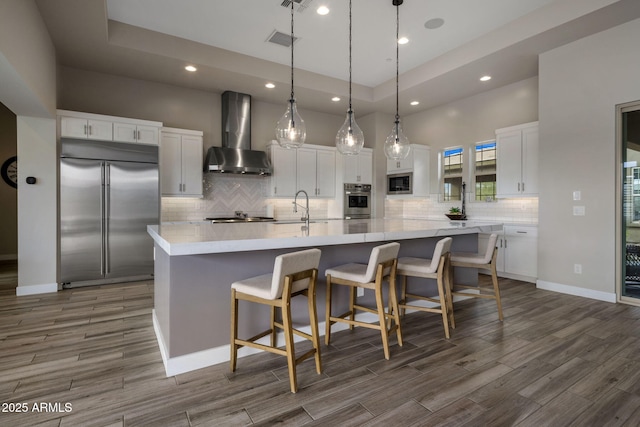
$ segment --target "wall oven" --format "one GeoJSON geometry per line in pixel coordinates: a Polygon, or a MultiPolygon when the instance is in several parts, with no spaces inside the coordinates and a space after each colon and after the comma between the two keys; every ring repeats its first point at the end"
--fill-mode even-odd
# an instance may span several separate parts
{"type": "Polygon", "coordinates": [[[344,183],[344,219],[367,219],[371,217],[371,184],[360,184],[344,183]]]}
{"type": "Polygon", "coordinates": [[[396,195],[413,194],[413,172],[404,172],[406,173],[388,174],[387,177],[387,195],[396,195]]]}

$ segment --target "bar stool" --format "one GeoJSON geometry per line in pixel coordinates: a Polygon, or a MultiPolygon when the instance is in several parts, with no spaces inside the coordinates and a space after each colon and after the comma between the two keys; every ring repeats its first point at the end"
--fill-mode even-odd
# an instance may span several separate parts
{"type": "MultiPolygon", "coordinates": [[[[458,292],[454,290],[454,280],[451,281],[451,294],[468,297],[491,299],[495,299],[497,305],[499,320],[503,321],[502,307],[496,269],[497,246],[496,245],[498,235],[494,233],[490,235],[487,246],[482,253],[462,253],[452,252],[450,258],[450,263],[451,267],[460,267],[481,269],[489,271],[491,275],[493,284],[493,294],[458,292]]],[[[457,285],[456,288],[461,289],[470,289],[480,291],[479,286],[475,286],[457,285]]]]}
{"type": "Polygon", "coordinates": [[[292,253],[280,255],[275,258],[274,270],[272,274],[267,274],[235,282],[231,286],[231,371],[235,372],[238,349],[245,346],[267,351],[287,357],[291,392],[296,393],[297,387],[296,366],[301,362],[314,355],[317,373],[321,374],[321,364],[317,314],[316,309],[316,286],[319,261],[322,252],[318,249],[310,249],[292,253]],[[271,306],[270,329],[246,340],[238,338],[238,300],[247,301],[271,306]],[[293,328],[291,313],[291,297],[300,295],[307,295],[311,330],[311,335],[293,328]],[[313,343],[313,348],[296,358],[293,336],[294,334],[309,340],[313,343]],[[285,344],[285,350],[276,347],[276,327],[284,330],[285,344]],[[254,342],[267,335],[271,335],[271,345],[269,346],[254,342]],[[282,323],[276,322],[276,308],[280,308],[282,315],[282,323]]]}
{"type": "Polygon", "coordinates": [[[455,328],[452,305],[449,287],[449,254],[452,238],[448,237],[437,242],[431,259],[408,257],[398,258],[397,275],[402,276],[401,287],[401,295],[398,306],[403,317],[407,308],[420,311],[441,314],[446,338],[450,338],[449,326],[455,328]],[[414,277],[436,279],[438,294],[438,298],[423,296],[407,292],[407,277],[414,277]],[[425,301],[438,304],[436,307],[427,307],[409,303],[408,298],[412,298],[412,302],[425,301]]]}
{"type": "Polygon", "coordinates": [[[396,290],[396,284],[395,280],[397,264],[397,260],[400,244],[395,242],[373,247],[368,264],[351,263],[331,268],[326,270],[327,285],[326,298],[326,314],[325,321],[326,325],[325,342],[329,346],[330,340],[331,325],[337,322],[350,324],[350,330],[355,325],[380,330],[381,334],[385,358],[390,359],[388,339],[389,334],[396,332],[399,346],[402,346],[402,339],[396,290]],[[350,292],[349,311],[338,316],[331,316],[331,293],[333,284],[351,286],[350,292]],[[374,309],[356,304],[356,289],[360,288],[375,290],[376,308],[374,309]],[[356,309],[378,315],[379,324],[362,322],[355,319],[356,309]],[[389,312],[385,311],[382,288],[384,279],[389,282],[389,312]]]}

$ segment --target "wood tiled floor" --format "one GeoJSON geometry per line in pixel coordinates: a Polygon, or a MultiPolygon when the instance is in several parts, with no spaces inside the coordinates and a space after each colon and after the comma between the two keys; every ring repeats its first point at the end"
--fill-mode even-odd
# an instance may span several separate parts
{"type": "Polygon", "coordinates": [[[456,304],[456,327],[450,340],[444,340],[439,315],[420,313],[408,314],[403,325],[404,347],[393,344],[390,362],[384,360],[377,331],[360,329],[335,333],[330,347],[322,346],[324,372],[317,376],[312,360],[301,364],[298,375],[300,387],[298,394],[290,394],[285,358],[263,353],[240,359],[237,372],[231,375],[227,363],[166,379],[152,325],[153,283],[147,282],[68,290],[55,294],[15,297],[16,265],[0,264],[0,422],[1,426],[152,426],[322,425],[327,426],[575,426],[640,426],[640,307],[607,303],[535,289],[533,284],[500,279],[506,319],[499,323],[493,302],[472,299],[456,304]],[[27,403],[27,412],[15,413],[15,403],[27,403]],[[33,411],[33,404],[50,404],[46,411],[33,411]]]}

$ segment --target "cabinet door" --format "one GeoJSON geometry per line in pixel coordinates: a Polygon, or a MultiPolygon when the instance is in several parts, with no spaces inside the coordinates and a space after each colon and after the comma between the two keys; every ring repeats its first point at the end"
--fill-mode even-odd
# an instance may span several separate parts
{"type": "Polygon", "coordinates": [[[343,181],[346,183],[359,183],[360,181],[359,165],[361,158],[359,157],[363,155],[362,151],[357,155],[344,155],[340,154],[343,160],[343,181]]]}
{"type": "Polygon", "coordinates": [[[72,117],[61,117],[61,136],[71,138],[80,138],[84,139],[87,138],[88,130],[88,121],[85,119],[76,118],[72,117]]]}
{"type": "Polygon", "coordinates": [[[112,122],[108,121],[96,120],[88,120],[89,139],[109,141],[113,141],[113,126],[112,122]]]}
{"type": "Polygon", "coordinates": [[[182,160],[181,164],[182,172],[182,196],[201,197],[203,193],[202,188],[203,154],[203,144],[202,137],[187,135],[183,135],[181,139],[181,154],[182,160]]]}
{"type": "Polygon", "coordinates": [[[147,144],[158,145],[158,138],[159,128],[152,126],[136,126],[136,140],[138,143],[147,144]]]}
{"type": "Polygon", "coordinates": [[[136,142],[137,130],[136,125],[128,123],[122,123],[116,122],[113,124],[114,132],[114,141],[132,143],[136,142]]]}
{"type": "Polygon", "coordinates": [[[163,133],[159,152],[160,162],[160,178],[161,192],[163,196],[181,195],[182,156],[181,149],[181,137],[177,134],[163,133]]]}
{"type": "Polygon", "coordinates": [[[335,197],[336,171],[335,158],[336,154],[335,151],[327,150],[318,150],[316,154],[316,175],[317,197],[330,198],[335,197]]]}
{"type": "Polygon", "coordinates": [[[273,171],[271,177],[271,183],[269,193],[271,196],[284,197],[294,197],[296,190],[296,150],[292,149],[286,149],[276,145],[270,147],[270,154],[273,171]]]}
{"type": "Polygon", "coordinates": [[[405,159],[397,160],[387,159],[387,172],[392,174],[397,172],[410,171],[413,169],[414,157],[414,152],[413,147],[411,147],[409,153],[405,159]]]}
{"type": "Polygon", "coordinates": [[[497,197],[519,196],[522,178],[521,173],[522,167],[521,158],[522,160],[521,139],[522,132],[518,130],[502,133],[497,135],[497,166],[496,189],[497,197]]]}
{"type": "Polygon", "coordinates": [[[508,273],[532,277],[537,277],[537,238],[522,236],[509,235],[505,236],[506,242],[506,250],[504,271],[508,273]]]}
{"type": "Polygon", "coordinates": [[[297,182],[296,186],[297,190],[305,190],[309,196],[313,197],[317,195],[316,175],[316,149],[300,148],[296,150],[297,152],[297,173],[296,171],[297,182]]]}
{"type": "Polygon", "coordinates": [[[538,149],[539,143],[538,130],[538,126],[528,128],[522,130],[522,181],[523,185],[522,192],[525,195],[538,196],[538,149]]]}
{"type": "Polygon", "coordinates": [[[359,175],[358,173],[359,180],[356,182],[366,184],[373,184],[373,165],[372,152],[369,151],[365,152],[361,151],[358,156],[359,175]]]}

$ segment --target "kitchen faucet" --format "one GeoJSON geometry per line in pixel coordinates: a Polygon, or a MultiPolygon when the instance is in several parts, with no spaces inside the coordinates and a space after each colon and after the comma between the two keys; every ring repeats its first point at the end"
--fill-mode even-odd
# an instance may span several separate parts
{"type": "Polygon", "coordinates": [[[297,214],[297,207],[299,206],[304,209],[305,209],[305,215],[300,220],[305,221],[305,225],[308,230],[309,224],[309,198],[307,192],[304,190],[299,190],[295,195],[293,203],[294,207],[293,208],[293,212],[297,214]],[[304,193],[306,200],[306,207],[301,205],[297,203],[297,198],[299,193],[304,193]]]}

